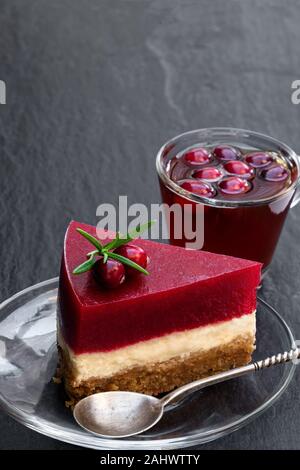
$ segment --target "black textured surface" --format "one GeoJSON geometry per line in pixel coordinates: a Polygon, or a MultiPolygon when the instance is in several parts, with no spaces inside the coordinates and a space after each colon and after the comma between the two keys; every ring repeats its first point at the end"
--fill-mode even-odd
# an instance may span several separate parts
{"type": "MultiPolygon", "coordinates": [[[[130,201],[150,203],[159,200],[154,161],[155,152],[165,140],[186,130],[211,126],[232,126],[252,129],[276,136],[300,152],[300,107],[290,103],[291,81],[300,78],[300,6],[298,1],[265,0],[239,1],[122,0],[0,0],[0,78],[7,83],[7,105],[0,105],[1,268],[0,272],[1,300],[31,284],[57,275],[63,236],[68,221],[73,218],[92,223],[96,222],[95,208],[102,202],[116,202],[119,194],[128,194],[130,201]]],[[[212,449],[300,449],[299,374],[298,370],[293,383],[279,402],[253,423],[231,435],[201,447],[212,449]]],[[[299,283],[300,265],[300,205],[289,214],[270,273],[265,282],[262,295],[283,314],[300,339],[299,283]]],[[[23,427],[1,413],[0,418],[0,449],[66,449],[72,446],[49,439],[23,427]]]]}

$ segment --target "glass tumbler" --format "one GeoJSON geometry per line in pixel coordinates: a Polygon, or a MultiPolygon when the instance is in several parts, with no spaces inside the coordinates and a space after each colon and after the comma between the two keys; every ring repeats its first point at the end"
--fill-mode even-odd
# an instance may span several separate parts
{"type": "MultiPolygon", "coordinates": [[[[290,208],[294,206],[300,200],[299,181],[300,170],[299,159],[293,150],[283,143],[273,138],[251,131],[233,128],[207,128],[184,133],[170,140],[159,150],[156,161],[156,166],[160,184],[163,202],[170,207],[174,204],[188,204],[195,208],[198,204],[203,205],[204,229],[202,250],[258,261],[263,264],[263,274],[267,270],[270,264],[285,220],[290,208]],[[275,152],[279,153],[290,170],[291,182],[285,189],[270,197],[258,198],[240,195],[238,199],[219,199],[197,195],[184,189],[171,179],[169,170],[171,160],[180,155],[186,150],[195,146],[209,147],[219,145],[231,145],[248,152],[262,151],[275,152]]],[[[169,235],[170,243],[180,246],[186,246],[187,241],[183,235],[180,239],[174,235],[174,224],[170,223],[169,228],[169,235]]]]}

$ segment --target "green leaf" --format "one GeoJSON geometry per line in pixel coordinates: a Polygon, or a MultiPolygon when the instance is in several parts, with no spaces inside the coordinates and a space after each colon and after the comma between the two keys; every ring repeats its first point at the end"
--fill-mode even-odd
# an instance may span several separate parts
{"type": "Polygon", "coordinates": [[[101,251],[103,247],[100,241],[96,238],[87,232],[79,228],[76,228],[77,232],[81,234],[84,237],[92,244],[101,252],[101,251]]]}
{"type": "Polygon", "coordinates": [[[117,232],[116,237],[115,239],[110,242],[104,247],[106,251],[115,249],[137,238],[142,233],[154,224],[156,221],[153,220],[141,225],[138,225],[136,229],[130,232],[125,236],[119,237],[121,236],[119,232],[117,232]]]}
{"type": "Polygon", "coordinates": [[[88,253],[87,253],[86,257],[89,258],[90,256],[96,254],[94,255],[99,254],[100,256],[99,250],[94,250],[92,251],[88,253]]]}
{"type": "Polygon", "coordinates": [[[96,261],[97,256],[103,257],[103,263],[107,262],[108,258],[111,258],[117,260],[122,263],[131,267],[146,275],[150,274],[146,270],[136,263],[125,257],[113,252],[108,250],[114,250],[119,247],[138,237],[142,233],[150,227],[156,221],[150,221],[146,223],[141,225],[140,225],[135,229],[122,238],[121,237],[120,232],[116,233],[116,238],[104,246],[103,246],[99,240],[87,232],[77,227],[78,234],[79,233],[89,241],[97,249],[87,253],[87,260],[72,271],[74,275],[81,274],[90,270],[93,266],[96,261]]]}
{"type": "Polygon", "coordinates": [[[132,240],[136,238],[142,233],[152,226],[156,221],[154,220],[150,221],[147,222],[147,223],[140,225],[140,224],[132,231],[128,233],[127,237],[131,239],[132,240]]]}
{"type": "Polygon", "coordinates": [[[135,269],[148,276],[149,272],[136,263],[123,256],[120,255],[113,252],[108,252],[106,253],[108,257],[114,259],[135,269]]]}
{"type": "Polygon", "coordinates": [[[96,256],[98,252],[91,252],[89,258],[85,262],[78,266],[73,270],[73,274],[77,275],[88,271],[92,268],[96,261],[96,256]]]}

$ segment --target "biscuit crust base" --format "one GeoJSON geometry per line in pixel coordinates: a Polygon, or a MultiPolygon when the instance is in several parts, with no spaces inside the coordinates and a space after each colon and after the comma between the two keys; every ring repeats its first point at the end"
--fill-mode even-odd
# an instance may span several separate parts
{"type": "Polygon", "coordinates": [[[75,405],[79,400],[89,395],[99,392],[121,390],[137,392],[152,395],[158,395],[172,390],[185,384],[201,378],[244,365],[250,362],[252,353],[254,348],[252,335],[237,336],[235,341],[209,350],[204,350],[194,353],[176,357],[164,362],[150,363],[146,366],[141,367],[137,366],[118,373],[110,377],[91,377],[90,379],[79,382],[72,369],[67,353],[58,345],[59,357],[59,363],[57,373],[57,377],[61,378],[64,384],[66,392],[70,400],[67,404],[71,406],[75,405]]]}

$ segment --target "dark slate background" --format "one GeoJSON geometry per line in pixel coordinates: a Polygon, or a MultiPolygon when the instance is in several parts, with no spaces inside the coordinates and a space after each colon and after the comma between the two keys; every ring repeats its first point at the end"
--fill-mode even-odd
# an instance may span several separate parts
{"type": "MultiPolygon", "coordinates": [[[[190,129],[212,126],[233,126],[251,129],[273,135],[300,152],[300,107],[291,103],[291,81],[300,78],[300,3],[296,0],[209,1],[144,0],[0,0],[0,78],[7,83],[7,105],[0,105],[0,183],[1,245],[0,296],[2,300],[26,286],[57,275],[64,231],[71,217],[96,224],[96,207],[102,202],[117,202],[118,194],[128,194],[131,202],[151,203],[159,200],[154,161],[156,152],[162,143],[172,136],[190,129]]],[[[278,403],[247,427],[231,435],[200,447],[208,449],[300,449],[299,372],[288,390],[278,403]]],[[[300,339],[299,283],[300,237],[300,206],[291,211],[262,294],[289,322],[300,339]]],[[[37,434],[0,414],[0,449],[68,449],[73,447],[37,434]]]]}

